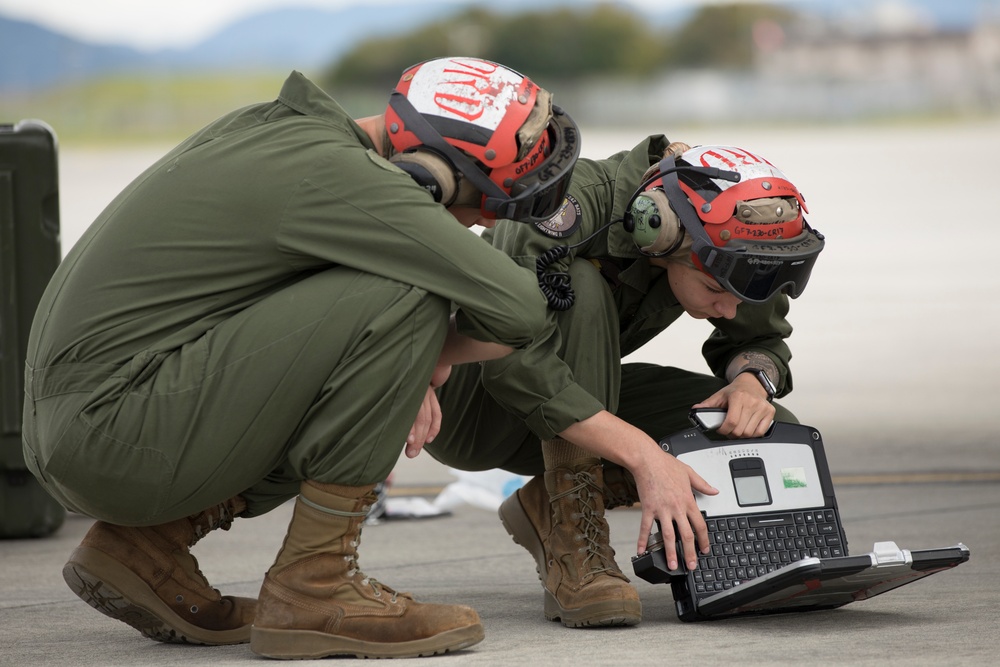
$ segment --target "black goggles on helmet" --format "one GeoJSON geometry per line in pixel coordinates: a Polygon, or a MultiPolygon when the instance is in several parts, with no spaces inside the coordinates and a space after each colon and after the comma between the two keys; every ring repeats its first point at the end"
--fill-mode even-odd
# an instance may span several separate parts
{"type": "Polygon", "coordinates": [[[508,195],[480,171],[470,180],[485,194],[484,209],[495,214],[497,218],[529,223],[543,222],[555,215],[563,204],[580,151],[579,133],[575,122],[559,107],[553,106],[547,129],[549,142],[548,153],[541,163],[513,182],[508,195]],[[482,180],[490,184],[485,190],[480,186],[482,180]]]}
{"type": "Polygon", "coordinates": [[[540,164],[512,182],[509,195],[496,183],[467,155],[446,141],[412,105],[403,94],[394,91],[390,97],[390,104],[399,117],[422,143],[445,157],[455,169],[484,195],[482,210],[494,214],[497,219],[508,219],[520,222],[531,223],[547,221],[559,211],[569,187],[571,176],[580,153],[579,133],[576,123],[560,108],[553,105],[552,114],[546,130],[549,134],[549,152],[540,164]]]}
{"type": "Polygon", "coordinates": [[[777,241],[764,244],[740,241],[729,241],[725,247],[716,247],[705,234],[705,241],[695,237],[692,250],[705,268],[724,288],[748,302],[765,303],[781,290],[796,299],[804,290],[818,255],[826,244],[822,235],[803,223],[803,233],[787,241],[777,241]]]}
{"type": "Polygon", "coordinates": [[[817,257],[825,245],[824,235],[812,229],[804,220],[802,233],[792,239],[762,243],[732,239],[723,246],[715,246],[679,185],[677,172],[664,176],[662,183],[670,201],[688,234],[692,236],[692,251],[705,269],[724,288],[747,302],[764,303],[781,291],[795,299],[804,291],[817,257]]]}

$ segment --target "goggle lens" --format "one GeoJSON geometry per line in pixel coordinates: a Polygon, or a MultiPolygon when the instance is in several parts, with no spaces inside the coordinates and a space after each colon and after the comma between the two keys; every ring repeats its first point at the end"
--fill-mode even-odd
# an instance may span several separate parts
{"type": "Polygon", "coordinates": [[[702,264],[723,287],[748,302],[764,303],[783,290],[792,298],[796,298],[804,291],[817,257],[825,245],[824,237],[808,227],[801,237],[787,243],[776,243],[765,246],[757,244],[735,244],[723,248],[711,246],[699,248],[697,253],[702,264]]]}

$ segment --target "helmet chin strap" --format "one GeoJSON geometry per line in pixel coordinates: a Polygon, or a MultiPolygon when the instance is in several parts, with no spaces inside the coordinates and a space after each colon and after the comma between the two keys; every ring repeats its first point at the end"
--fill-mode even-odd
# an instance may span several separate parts
{"type": "MultiPolygon", "coordinates": [[[[664,197],[656,197],[656,206],[661,207],[665,204],[675,213],[681,224],[677,234],[681,239],[673,243],[672,251],[679,247],[685,231],[695,239],[702,239],[711,244],[710,239],[688,198],[680,188],[678,178],[679,172],[693,172],[712,178],[737,182],[741,180],[741,175],[737,172],[710,167],[676,164],[676,158],[670,155],[661,160],[656,171],[642,181],[626,205],[623,222],[624,229],[632,235],[636,227],[632,210],[639,196],[648,195],[647,188],[659,179],[663,185],[664,197]]],[[[670,252],[660,252],[653,256],[662,256],[670,252]]]]}
{"type": "MultiPolygon", "coordinates": [[[[702,256],[702,249],[716,247],[704,227],[694,208],[680,187],[678,173],[684,167],[673,167],[668,170],[660,170],[666,174],[662,180],[664,191],[667,197],[672,203],[671,207],[680,219],[682,227],[691,237],[693,242],[692,250],[705,267],[711,265],[711,258],[702,256]]],[[[727,180],[739,181],[741,177],[738,172],[729,172],[712,168],[688,167],[689,170],[701,171],[714,178],[723,178],[727,180]],[[711,175],[706,172],[710,169],[714,169],[719,175],[711,175]]],[[[674,161],[672,157],[669,162],[673,165],[674,161]]]]}
{"type": "Polygon", "coordinates": [[[456,206],[474,208],[478,209],[482,198],[482,194],[470,180],[460,176],[458,180],[458,190],[454,200],[450,206],[456,206]]]}

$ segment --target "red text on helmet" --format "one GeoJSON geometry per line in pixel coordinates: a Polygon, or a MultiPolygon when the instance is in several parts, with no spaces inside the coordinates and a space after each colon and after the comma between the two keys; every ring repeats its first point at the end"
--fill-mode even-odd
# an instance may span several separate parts
{"type": "Polygon", "coordinates": [[[469,121],[473,121],[481,117],[484,111],[483,97],[484,93],[492,97],[499,93],[499,88],[491,84],[490,76],[498,69],[496,64],[483,61],[459,60],[455,59],[450,61],[454,64],[455,68],[444,68],[442,74],[457,74],[462,76],[466,75],[472,77],[467,79],[450,79],[446,82],[451,86],[467,86],[472,89],[465,96],[450,92],[436,91],[434,95],[434,103],[442,110],[462,117],[469,121]]]}
{"type": "Polygon", "coordinates": [[[728,148],[712,149],[708,150],[701,154],[700,161],[703,166],[721,166],[718,164],[713,164],[708,158],[714,158],[728,169],[737,170],[739,165],[767,164],[773,167],[771,163],[764,159],[748,151],[741,149],[726,147],[728,148]]]}

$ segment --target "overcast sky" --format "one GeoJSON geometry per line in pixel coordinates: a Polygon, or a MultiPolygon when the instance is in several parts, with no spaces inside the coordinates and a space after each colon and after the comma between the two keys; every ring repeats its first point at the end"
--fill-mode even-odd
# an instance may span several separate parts
{"type": "MultiPolygon", "coordinates": [[[[34,22],[74,37],[96,42],[127,45],[150,50],[166,47],[185,47],[195,44],[234,20],[262,11],[279,7],[309,6],[333,9],[355,5],[393,4],[401,0],[0,0],[0,13],[6,17],[34,22]]],[[[661,10],[713,3],[720,0],[627,0],[637,7],[654,7],[661,10]]],[[[594,4],[599,0],[568,0],[566,2],[583,6],[594,4]]],[[[457,5],[466,4],[466,0],[450,0],[457,5]]]]}

